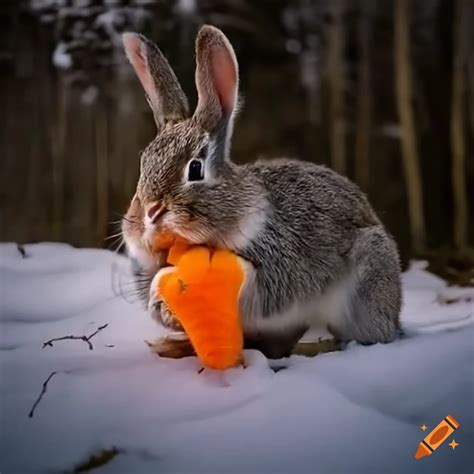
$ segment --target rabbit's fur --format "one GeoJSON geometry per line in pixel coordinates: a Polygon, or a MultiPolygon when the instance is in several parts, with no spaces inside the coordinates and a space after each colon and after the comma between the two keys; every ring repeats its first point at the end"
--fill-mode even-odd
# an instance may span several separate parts
{"type": "Polygon", "coordinates": [[[230,141],[237,100],[238,78],[237,62],[231,44],[219,29],[205,25],[199,32],[196,42],[198,104],[195,113],[189,118],[186,98],[166,59],[153,43],[138,34],[124,34],[126,52],[144,88],[158,127],[158,134],[142,154],[140,176],[136,192],[123,223],[123,231],[129,252],[143,270],[153,277],[162,264],[148,249],[156,232],[165,226],[192,242],[231,249],[241,257],[246,270],[246,281],[239,297],[246,347],[260,348],[267,356],[276,358],[288,355],[299,338],[313,325],[324,324],[341,340],[354,340],[364,343],[389,342],[397,336],[401,301],[399,258],[395,242],[387,233],[363,194],[356,185],[328,168],[309,163],[282,159],[238,166],[229,160],[230,141]],[[204,169],[202,181],[188,181],[189,165],[191,159],[200,160],[204,169]]]}

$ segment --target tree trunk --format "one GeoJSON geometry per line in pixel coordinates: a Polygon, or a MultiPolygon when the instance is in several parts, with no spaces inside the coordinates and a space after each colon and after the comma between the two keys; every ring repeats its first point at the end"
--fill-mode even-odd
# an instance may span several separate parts
{"type": "Polygon", "coordinates": [[[397,108],[402,132],[401,142],[403,163],[408,197],[409,215],[414,251],[419,254],[425,247],[425,228],[423,202],[422,183],[417,145],[417,141],[412,102],[412,84],[410,59],[411,55],[410,49],[409,26],[410,19],[409,12],[410,4],[409,0],[395,0],[394,23],[395,64],[397,108]]]}
{"type": "Polygon", "coordinates": [[[370,136],[371,110],[370,77],[370,30],[371,24],[369,8],[370,2],[367,0],[362,0],[359,14],[357,35],[358,35],[359,58],[358,67],[357,102],[356,136],[355,139],[355,180],[364,191],[368,191],[369,181],[369,158],[370,136]]]}
{"type": "Polygon", "coordinates": [[[451,112],[451,136],[452,158],[452,181],[454,208],[454,245],[460,251],[465,250],[467,246],[468,222],[468,206],[465,170],[465,144],[464,140],[465,122],[465,74],[467,42],[466,19],[467,13],[466,0],[458,0],[455,5],[454,38],[454,55],[452,101],[451,112]]]}
{"type": "Polygon", "coordinates": [[[105,238],[107,234],[108,226],[109,196],[109,180],[108,157],[108,121],[105,94],[101,93],[97,99],[95,107],[95,134],[96,168],[96,207],[97,211],[96,218],[96,232],[97,246],[103,246],[105,238]]]}
{"type": "Polygon", "coordinates": [[[67,123],[66,116],[66,108],[67,97],[66,97],[68,85],[63,82],[61,75],[59,75],[56,87],[56,111],[55,118],[51,127],[52,182],[53,191],[52,194],[53,199],[52,204],[52,236],[54,240],[61,241],[64,237],[63,232],[64,208],[65,188],[64,190],[65,170],[64,161],[66,156],[65,149],[65,140],[67,123]]]}
{"type": "MultiPolygon", "coordinates": [[[[474,33],[473,28],[467,28],[467,48],[466,52],[467,56],[467,73],[468,83],[467,87],[469,98],[469,104],[468,104],[470,120],[470,133],[471,143],[474,143],[474,33]]],[[[468,4],[467,13],[466,25],[474,25],[474,5],[472,2],[468,4]]]]}
{"type": "Polygon", "coordinates": [[[334,169],[341,174],[345,174],[346,170],[345,155],[345,128],[344,105],[344,35],[343,14],[344,0],[333,0],[331,7],[331,19],[328,29],[328,74],[330,118],[331,142],[331,162],[334,169]]]}
{"type": "Polygon", "coordinates": [[[470,122],[470,129],[471,139],[474,143],[474,50],[468,58],[468,84],[469,100],[470,122]]]}

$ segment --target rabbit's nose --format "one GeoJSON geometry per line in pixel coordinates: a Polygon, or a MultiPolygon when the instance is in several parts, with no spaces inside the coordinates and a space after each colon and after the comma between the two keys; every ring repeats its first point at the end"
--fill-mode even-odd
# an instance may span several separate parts
{"type": "Polygon", "coordinates": [[[165,205],[161,203],[155,203],[151,205],[147,212],[148,219],[149,218],[151,223],[156,223],[156,222],[167,210],[165,205]]]}

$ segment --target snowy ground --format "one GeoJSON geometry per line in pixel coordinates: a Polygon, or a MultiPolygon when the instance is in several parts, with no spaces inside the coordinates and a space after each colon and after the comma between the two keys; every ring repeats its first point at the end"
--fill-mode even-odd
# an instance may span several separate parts
{"type": "Polygon", "coordinates": [[[455,293],[462,301],[447,304],[454,292],[441,280],[425,271],[419,262],[403,276],[405,300],[403,320],[408,336],[391,344],[366,347],[351,345],[344,351],[311,358],[291,357],[286,368],[275,373],[260,352],[246,352],[248,368],[215,373],[208,371],[198,374],[199,363],[193,358],[176,361],[160,359],[149,352],[143,340],[158,337],[160,330],[147,316],[138,303],[128,302],[119,294],[133,292],[126,260],[107,251],[74,249],[66,245],[42,244],[25,246],[27,258],[22,258],[15,244],[1,244],[0,249],[0,400],[1,404],[0,473],[67,472],[86,462],[91,455],[115,448],[120,453],[94,472],[109,473],[299,473],[350,473],[421,472],[472,473],[474,468],[474,367],[473,291],[455,293]],[[429,431],[423,432],[419,427],[425,423],[430,430],[449,413],[461,423],[459,429],[432,455],[416,461],[414,456],[418,444],[429,431]],[[82,340],[64,340],[42,349],[43,341],[66,335],[90,335],[103,324],[109,325],[91,339],[93,350],[82,340]],[[28,416],[46,378],[55,371],[32,418],[28,416]],[[460,444],[454,451],[448,444],[453,438],[460,444]]]}

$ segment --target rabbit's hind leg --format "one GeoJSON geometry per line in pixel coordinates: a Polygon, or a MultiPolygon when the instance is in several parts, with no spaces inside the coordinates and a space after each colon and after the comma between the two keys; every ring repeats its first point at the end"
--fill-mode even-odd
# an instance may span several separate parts
{"type": "Polygon", "coordinates": [[[261,351],[268,359],[277,359],[289,357],[297,343],[308,329],[308,326],[302,324],[298,324],[293,327],[282,330],[277,329],[251,332],[247,331],[244,340],[244,345],[245,349],[255,349],[261,351]]]}
{"type": "Polygon", "coordinates": [[[344,339],[352,339],[363,344],[384,343],[392,341],[398,336],[400,328],[399,319],[401,304],[400,266],[396,244],[386,233],[382,226],[375,226],[370,228],[361,229],[355,241],[350,255],[356,278],[349,304],[348,311],[342,333],[344,339]]]}

